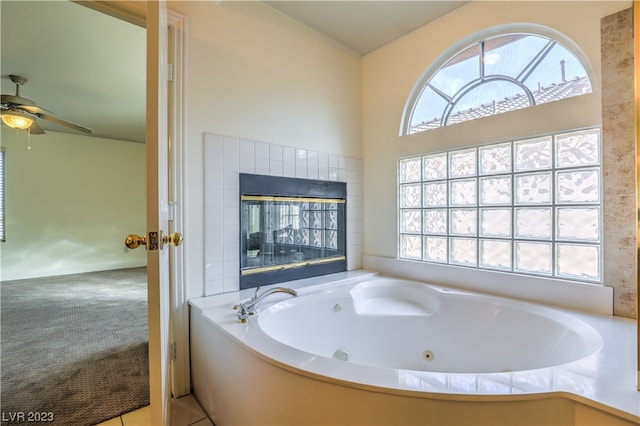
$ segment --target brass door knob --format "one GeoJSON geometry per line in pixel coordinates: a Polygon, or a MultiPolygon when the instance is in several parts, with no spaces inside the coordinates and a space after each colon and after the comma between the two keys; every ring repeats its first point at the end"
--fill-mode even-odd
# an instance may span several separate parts
{"type": "Polygon", "coordinates": [[[163,242],[166,244],[170,244],[174,246],[178,246],[182,243],[183,239],[183,237],[180,233],[176,232],[175,232],[168,235],[163,235],[163,242]]]}
{"type": "Polygon", "coordinates": [[[125,239],[124,243],[127,248],[131,249],[135,249],[141,245],[146,246],[146,237],[142,236],[142,237],[136,234],[129,234],[125,239]]]}

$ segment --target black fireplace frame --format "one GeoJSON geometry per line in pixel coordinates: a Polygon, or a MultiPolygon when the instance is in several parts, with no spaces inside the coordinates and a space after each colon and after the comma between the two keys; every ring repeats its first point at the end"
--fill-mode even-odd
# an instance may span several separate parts
{"type": "MultiPolygon", "coordinates": [[[[339,210],[339,220],[343,225],[342,232],[338,237],[339,248],[345,255],[338,259],[306,264],[302,266],[271,270],[247,274],[242,273],[242,260],[246,253],[246,246],[247,236],[242,234],[242,226],[240,226],[240,261],[239,265],[240,289],[243,289],[340,272],[347,271],[346,228],[346,210],[347,192],[346,183],[342,182],[317,180],[241,173],[239,177],[239,200],[244,196],[257,196],[307,198],[337,199],[344,200],[344,208],[339,210]]],[[[240,200],[239,215],[242,224],[242,204],[240,200]]]]}

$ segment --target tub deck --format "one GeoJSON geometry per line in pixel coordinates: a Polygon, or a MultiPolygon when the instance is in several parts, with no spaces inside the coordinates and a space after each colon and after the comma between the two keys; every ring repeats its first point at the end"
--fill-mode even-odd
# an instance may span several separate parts
{"type": "MultiPolygon", "coordinates": [[[[342,361],[321,357],[290,348],[268,337],[260,331],[253,317],[245,324],[238,323],[232,305],[249,298],[254,292],[249,290],[190,300],[192,316],[200,324],[208,324],[237,343],[247,345],[245,349],[272,365],[309,378],[356,389],[444,401],[526,401],[547,399],[572,401],[590,412],[576,408],[575,415],[592,418],[598,412],[614,415],[621,422],[613,424],[640,424],[640,393],[636,389],[636,322],[630,319],[561,309],[588,324],[600,333],[604,342],[602,350],[581,360],[563,365],[533,370],[495,373],[448,373],[386,369],[352,363],[348,369],[335,367],[342,361]]],[[[354,271],[280,284],[296,289],[300,295],[337,285],[342,281],[359,280],[374,275],[364,271],[354,271]]],[[[275,295],[266,302],[273,303],[288,297],[275,295]]],[[[205,338],[192,333],[192,345],[199,345],[198,339],[205,338]]],[[[198,377],[198,366],[194,364],[192,375],[198,377]]],[[[208,396],[200,396],[196,387],[196,396],[207,400],[208,396]]]]}

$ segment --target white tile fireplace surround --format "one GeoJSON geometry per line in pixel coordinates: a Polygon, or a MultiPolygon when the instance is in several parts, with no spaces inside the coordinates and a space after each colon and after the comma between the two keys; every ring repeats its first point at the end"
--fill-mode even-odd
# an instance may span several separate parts
{"type": "Polygon", "coordinates": [[[362,268],[363,226],[363,173],[362,160],[337,155],[233,137],[204,133],[204,196],[205,254],[205,296],[239,290],[240,249],[239,234],[239,173],[243,173],[345,182],[347,186],[347,270],[353,270],[362,268]]]}

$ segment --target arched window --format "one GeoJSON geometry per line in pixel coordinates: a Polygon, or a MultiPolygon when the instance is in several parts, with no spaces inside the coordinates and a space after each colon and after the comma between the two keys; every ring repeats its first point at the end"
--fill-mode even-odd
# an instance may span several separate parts
{"type": "Polygon", "coordinates": [[[591,71],[579,50],[570,40],[549,30],[533,32],[531,27],[524,30],[503,32],[498,35],[482,36],[462,45],[457,45],[444,55],[425,72],[410,96],[404,111],[401,134],[411,134],[453,124],[581,95],[592,92],[591,71]]]}

